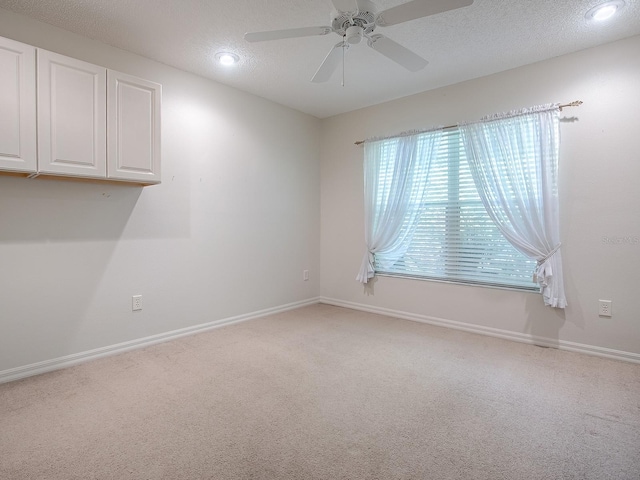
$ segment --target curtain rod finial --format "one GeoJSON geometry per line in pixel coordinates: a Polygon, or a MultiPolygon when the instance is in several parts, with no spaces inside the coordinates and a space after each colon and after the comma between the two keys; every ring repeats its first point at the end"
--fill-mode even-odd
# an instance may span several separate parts
{"type": "Polygon", "coordinates": [[[559,106],[559,110],[562,111],[564,107],[576,107],[581,105],[585,102],[579,100],[577,101],[575,101],[562,105],[559,106]]]}

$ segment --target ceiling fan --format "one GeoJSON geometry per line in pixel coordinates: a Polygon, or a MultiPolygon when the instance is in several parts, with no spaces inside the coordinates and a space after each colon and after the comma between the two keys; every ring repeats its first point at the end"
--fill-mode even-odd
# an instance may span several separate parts
{"type": "Polygon", "coordinates": [[[333,32],[343,39],[333,47],[325,58],[312,79],[314,83],[327,82],[344,58],[344,52],[352,45],[360,43],[366,37],[368,46],[410,71],[417,72],[427,65],[427,61],[407,48],[384,36],[374,32],[377,27],[385,27],[471,5],[474,0],[413,0],[380,12],[371,0],[332,0],[335,10],[331,16],[331,26],[293,28],[281,30],[246,33],[244,37],[248,42],[257,42],[290,38],[326,35],[333,32]]]}

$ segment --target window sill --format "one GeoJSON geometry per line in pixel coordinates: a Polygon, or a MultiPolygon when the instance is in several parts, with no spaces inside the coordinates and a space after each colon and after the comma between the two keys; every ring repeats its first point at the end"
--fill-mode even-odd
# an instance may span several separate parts
{"type": "Polygon", "coordinates": [[[479,282],[455,280],[450,280],[424,276],[405,274],[386,272],[380,272],[376,271],[375,276],[398,278],[412,280],[425,281],[450,284],[454,285],[489,288],[495,289],[529,293],[539,293],[540,291],[539,287],[531,287],[511,286],[492,284],[483,282],[479,282]]]}

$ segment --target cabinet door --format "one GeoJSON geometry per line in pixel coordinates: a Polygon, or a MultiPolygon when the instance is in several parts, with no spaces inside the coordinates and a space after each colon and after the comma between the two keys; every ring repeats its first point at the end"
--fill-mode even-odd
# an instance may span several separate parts
{"type": "Polygon", "coordinates": [[[0,37],[0,170],[24,172],[36,172],[36,85],[35,48],[15,41],[0,37]]]}
{"type": "Polygon", "coordinates": [[[108,178],[146,183],[160,183],[160,125],[161,85],[118,72],[109,70],[108,75],[107,100],[107,118],[108,160],[107,174],[108,178]]]}
{"type": "Polygon", "coordinates": [[[106,68],[43,50],[38,49],[38,168],[41,173],[47,173],[98,178],[106,178],[106,68]]]}

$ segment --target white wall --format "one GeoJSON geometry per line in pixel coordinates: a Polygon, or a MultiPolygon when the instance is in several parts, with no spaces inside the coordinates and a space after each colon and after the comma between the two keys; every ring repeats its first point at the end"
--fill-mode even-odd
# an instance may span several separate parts
{"type": "Polygon", "coordinates": [[[147,187],[0,176],[0,372],[31,364],[174,330],[316,298],[319,294],[320,184],[319,160],[320,120],[268,101],[0,9],[0,35],[161,83],[163,87],[162,122],[162,185],[147,187]],[[143,312],[131,312],[131,295],[143,294],[143,312]],[[310,269],[310,281],[302,281],[303,269],[310,269]]]}
{"type": "Polygon", "coordinates": [[[640,353],[640,243],[605,244],[602,238],[640,237],[640,135],[636,134],[640,123],[640,36],[627,40],[320,121],[253,96],[0,9],[0,35],[162,83],[163,87],[162,144],[163,184],[149,187],[0,176],[0,376],[4,371],[157,334],[312,299],[318,296],[351,305],[410,313],[569,342],[640,353]],[[382,277],[366,290],[354,280],[363,254],[362,149],[352,145],[355,140],[439,124],[477,119],[486,114],[543,103],[585,100],[583,107],[565,110],[562,132],[561,183],[564,256],[569,307],[565,312],[544,307],[538,294],[382,277]],[[597,299],[612,299],[614,316],[609,320],[597,318],[597,299]],[[144,311],[131,313],[131,294],[143,294],[144,311]],[[302,282],[302,269],[311,270],[311,281],[302,282]]]}
{"type": "Polygon", "coordinates": [[[566,346],[570,342],[640,354],[640,149],[640,36],[622,41],[334,117],[324,121],[321,163],[321,273],[321,296],[336,302],[361,308],[385,309],[469,324],[485,331],[492,328],[522,336],[536,335],[566,346]],[[565,278],[569,307],[564,311],[544,307],[539,294],[379,276],[369,290],[354,281],[364,252],[362,148],[353,145],[354,140],[476,119],[488,114],[541,104],[582,100],[585,105],[563,111],[560,177],[562,235],[565,278]],[[598,318],[598,299],[613,300],[613,318],[598,318]],[[632,243],[626,243],[621,237],[632,237],[632,243]],[[614,244],[602,241],[607,236],[614,244]]]}

